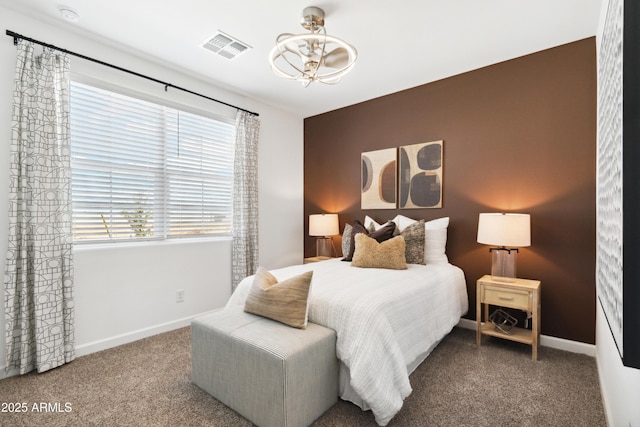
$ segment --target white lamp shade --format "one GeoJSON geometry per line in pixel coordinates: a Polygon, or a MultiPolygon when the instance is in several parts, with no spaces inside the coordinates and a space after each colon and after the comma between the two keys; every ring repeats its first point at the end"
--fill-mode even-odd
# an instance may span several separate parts
{"type": "Polygon", "coordinates": [[[481,213],[479,216],[477,242],[483,244],[508,247],[523,247],[531,245],[530,230],[530,214],[492,213],[481,213]]]}
{"type": "Polygon", "coordinates": [[[328,236],[335,235],[339,234],[338,214],[313,214],[309,216],[309,236],[328,236]]]}

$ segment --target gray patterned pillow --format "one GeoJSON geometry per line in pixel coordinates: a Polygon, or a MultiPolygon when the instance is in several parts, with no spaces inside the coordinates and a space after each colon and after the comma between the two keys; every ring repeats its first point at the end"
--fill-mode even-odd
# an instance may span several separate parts
{"type": "Polygon", "coordinates": [[[349,223],[345,224],[345,225],[342,237],[342,253],[343,257],[347,257],[349,253],[351,243],[352,233],[352,227],[349,223]]]}
{"type": "Polygon", "coordinates": [[[413,264],[425,264],[425,220],[420,220],[406,227],[400,234],[404,237],[405,243],[405,253],[406,263],[413,264]]]}

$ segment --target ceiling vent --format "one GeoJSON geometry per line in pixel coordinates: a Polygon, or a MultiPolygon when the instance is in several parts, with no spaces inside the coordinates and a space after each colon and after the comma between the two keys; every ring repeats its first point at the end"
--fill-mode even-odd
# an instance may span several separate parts
{"type": "Polygon", "coordinates": [[[218,31],[218,33],[204,43],[202,47],[215,53],[231,61],[252,48],[250,46],[222,32],[218,31]]]}

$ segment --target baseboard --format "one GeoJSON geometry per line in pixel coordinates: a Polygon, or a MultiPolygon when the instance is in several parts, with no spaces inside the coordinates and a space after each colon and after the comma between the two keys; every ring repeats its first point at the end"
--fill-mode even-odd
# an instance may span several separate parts
{"type": "MultiPolygon", "coordinates": [[[[218,310],[212,310],[206,312],[165,323],[160,324],[104,339],[76,346],[76,357],[82,356],[122,345],[155,335],[184,327],[189,326],[192,320],[196,318],[213,312],[218,310]]],[[[0,367],[0,379],[7,378],[13,376],[18,375],[19,369],[14,369],[7,373],[5,372],[6,364],[0,367]]]]}
{"type": "Polygon", "coordinates": [[[211,313],[217,310],[212,310],[207,312],[160,324],[127,333],[81,345],[76,347],[76,357],[82,356],[118,346],[132,342],[155,335],[184,327],[189,326],[192,320],[200,316],[211,313]]]}
{"type": "Polygon", "coordinates": [[[19,373],[19,369],[15,368],[11,370],[7,373],[6,370],[6,365],[2,365],[1,367],[0,365],[0,380],[14,376],[18,375],[19,373]]]}
{"type": "MultiPolygon", "coordinates": [[[[595,345],[549,336],[541,335],[540,340],[540,345],[543,346],[576,353],[583,354],[593,357],[596,357],[596,350],[595,345]]],[[[476,331],[476,321],[474,321],[469,319],[461,318],[458,324],[459,327],[476,331]]]]}

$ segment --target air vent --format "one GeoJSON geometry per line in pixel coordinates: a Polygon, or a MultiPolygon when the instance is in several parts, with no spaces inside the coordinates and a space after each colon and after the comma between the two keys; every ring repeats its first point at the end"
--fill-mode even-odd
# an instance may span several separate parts
{"type": "Polygon", "coordinates": [[[204,42],[202,47],[215,53],[227,59],[231,60],[236,58],[250,49],[250,46],[220,31],[210,39],[204,42]]]}

